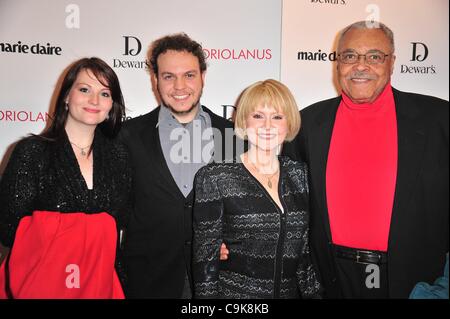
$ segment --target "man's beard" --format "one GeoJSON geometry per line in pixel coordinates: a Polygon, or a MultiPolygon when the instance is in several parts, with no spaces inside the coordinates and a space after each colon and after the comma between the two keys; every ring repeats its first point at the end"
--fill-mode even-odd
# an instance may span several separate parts
{"type": "Polygon", "coordinates": [[[160,94],[159,88],[157,88],[159,96],[160,96],[163,103],[173,114],[179,115],[183,115],[191,113],[199,103],[200,99],[202,95],[203,87],[201,90],[198,98],[197,101],[194,102],[188,110],[181,111],[177,110],[165,100],[161,93],[160,94]]]}
{"type": "Polygon", "coordinates": [[[181,111],[177,110],[174,108],[168,103],[167,103],[163,100],[164,105],[169,108],[170,111],[174,114],[179,115],[183,115],[191,113],[198,104],[199,102],[199,98],[195,103],[194,102],[188,110],[181,111]]]}

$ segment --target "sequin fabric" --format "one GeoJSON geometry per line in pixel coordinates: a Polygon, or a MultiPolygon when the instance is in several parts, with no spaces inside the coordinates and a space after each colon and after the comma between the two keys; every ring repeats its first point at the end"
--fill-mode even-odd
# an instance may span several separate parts
{"type": "Polygon", "coordinates": [[[80,212],[91,214],[102,212],[107,212],[115,218],[119,228],[126,224],[130,209],[131,176],[131,169],[128,163],[128,154],[124,146],[113,140],[108,139],[97,128],[93,144],[93,189],[89,190],[82,175],[74,153],[66,135],[55,141],[51,141],[35,136],[28,137],[20,141],[16,146],[11,156],[0,183],[0,240],[6,247],[11,247],[19,221],[22,217],[31,215],[34,210],[53,211],[65,213],[80,212]]]}
{"type": "Polygon", "coordinates": [[[200,169],[196,177],[195,184],[193,269],[195,294],[196,298],[229,298],[244,299],[267,298],[316,298],[320,296],[321,287],[310,257],[308,238],[308,185],[306,164],[293,161],[285,157],[280,157],[280,175],[279,192],[284,209],[283,213],[264,188],[241,163],[214,163],[200,169]],[[228,261],[219,261],[219,253],[223,241],[230,251],[228,261]]]}

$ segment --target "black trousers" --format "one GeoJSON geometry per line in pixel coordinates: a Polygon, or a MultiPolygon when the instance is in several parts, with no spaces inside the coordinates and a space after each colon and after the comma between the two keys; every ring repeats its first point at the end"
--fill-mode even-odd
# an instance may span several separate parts
{"type": "Polygon", "coordinates": [[[193,297],[193,296],[190,285],[188,274],[186,273],[185,277],[185,281],[183,290],[182,294],[181,299],[192,299],[193,297]]]}
{"type": "Polygon", "coordinates": [[[384,299],[389,298],[387,263],[373,264],[375,263],[360,263],[355,260],[337,257],[335,256],[337,275],[343,298],[350,299],[384,299]]]}

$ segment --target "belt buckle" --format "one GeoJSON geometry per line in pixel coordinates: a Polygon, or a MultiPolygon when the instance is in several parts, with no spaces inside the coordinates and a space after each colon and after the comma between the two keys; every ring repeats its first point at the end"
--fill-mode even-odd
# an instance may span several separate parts
{"type": "Polygon", "coordinates": [[[356,251],[356,263],[368,265],[371,264],[378,264],[381,258],[379,254],[377,254],[378,260],[378,262],[374,263],[364,262],[360,261],[361,256],[362,258],[361,254],[372,254],[372,252],[371,251],[357,250],[356,251]]]}

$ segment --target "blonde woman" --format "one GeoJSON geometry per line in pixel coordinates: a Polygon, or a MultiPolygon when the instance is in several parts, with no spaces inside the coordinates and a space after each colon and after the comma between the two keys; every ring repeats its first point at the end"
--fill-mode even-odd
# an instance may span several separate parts
{"type": "Polygon", "coordinates": [[[305,163],[292,161],[288,158],[279,156],[280,148],[284,141],[293,140],[300,128],[300,117],[296,103],[288,88],[278,81],[270,79],[253,84],[244,91],[238,102],[236,117],[236,134],[240,137],[248,140],[249,149],[232,163],[212,163],[198,171],[195,182],[194,231],[194,255],[193,266],[195,298],[311,298],[319,296],[320,286],[309,255],[308,236],[308,191],[307,168],[305,163]],[[220,261],[220,248],[224,243],[228,250],[228,260],[220,261]]]}

